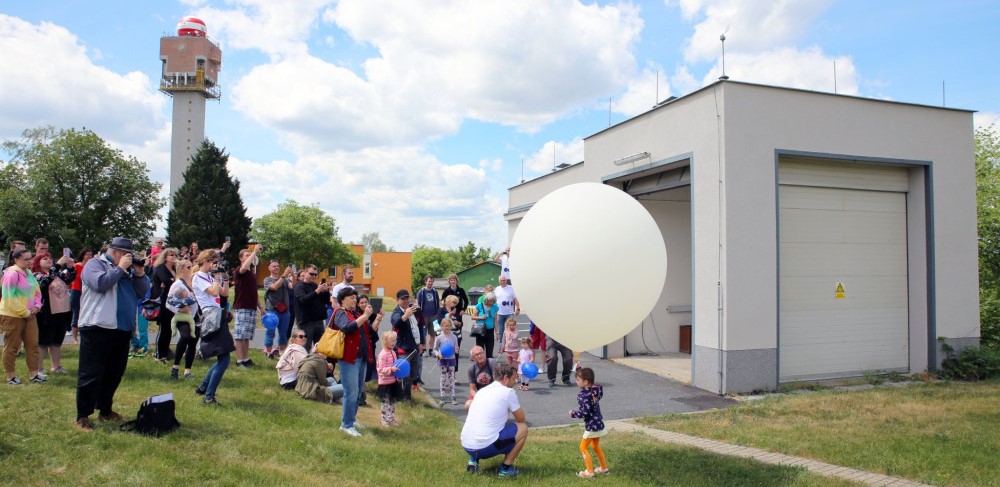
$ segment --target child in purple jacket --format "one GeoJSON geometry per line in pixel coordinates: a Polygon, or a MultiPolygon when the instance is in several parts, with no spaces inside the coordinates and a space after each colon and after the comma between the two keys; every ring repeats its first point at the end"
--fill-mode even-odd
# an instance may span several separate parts
{"type": "Polygon", "coordinates": [[[606,434],[605,428],[599,402],[603,395],[603,387],[594,383],[595,377],[593,370],[589,368],[584,367],[576,369],[576,381],[580,391],[578,395],[579,410],[569,412],[570,417],[584,419],[585,429],[582,442],[579,447],[585,462],[586,470],[578,472],[578,476],[582,478],[591,478],[598,474],[605,474],[609,472],[604,454],[599,444],[600,438],[606,434]],[[594,470],[592,459],[587,447],[592,447],[600,463],[600,467],[594,470]]]}

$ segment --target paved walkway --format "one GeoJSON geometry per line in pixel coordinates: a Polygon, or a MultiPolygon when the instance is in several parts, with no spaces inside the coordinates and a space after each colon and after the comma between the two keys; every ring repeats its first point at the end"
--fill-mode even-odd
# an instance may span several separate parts
{"type": "Polygon", "coordinates": [[[637,424],[628,420],[616,420],[606,422],[607,428],[619,431],[641,433],[666,443],[695,447],[718,454],[747,458],[763,463],[775,465],[800,466],[815,474],[847,480],[873,486],[916,487],[928,485],[905,479],[858,470],[799,457],[766,451],[762,449],[733,445],[720,441],[701,438],[653,428],[637,424]]]}

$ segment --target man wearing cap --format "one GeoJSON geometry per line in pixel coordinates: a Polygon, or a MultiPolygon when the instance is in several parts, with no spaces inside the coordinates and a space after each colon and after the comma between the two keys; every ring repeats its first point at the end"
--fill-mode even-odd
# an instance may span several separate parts
{"type": "Polygon", "coordinates": [[[149,289],[150,285],[141,265],[133,265],[133,241],[127,238],[115,237],[110,244],[107,251],[90,260],[85,264],[81,278],[82,294],[78,324],[80,337],[79,370],[77,389],[77,419],[74,427],[81,432],[91,432],[93,427],[89,417],[97,408],[101,420],[122,421],[123,417],[112,409],[113,398],[126,368],[131,335],[136,326],[138,303],[149,289]]]}
{"type": "Polygon", "coordinates": [[[415,315],[419,308],[415,303],[410,303],[410,295],[408,290],[402,289],[396,293],[398,304],[391,317],[391,324],[397,335],[397,352],[399,357],[408,360],[410,367],[410,375],[403,379],[402,387],[405,398],[410,399],[412,386],[419,377],[418,372],[418,363],[423,352],[423,347],[417,319],[415,315]]]}

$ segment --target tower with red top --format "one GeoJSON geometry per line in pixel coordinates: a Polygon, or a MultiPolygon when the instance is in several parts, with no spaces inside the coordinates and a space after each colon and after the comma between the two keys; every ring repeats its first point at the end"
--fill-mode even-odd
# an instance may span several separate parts
{"type": "Polygon", "coordinates": [[[207,28],[203,20],[193,17],[183,17],[177,25],[177,36],[162,36],[160,43],[160,56],[162,63],[160,90],[173,98],[170,191],[171,198],[183,182],[183,174],[190,162],[191,157],[203,141],[205,134],[206,99],[218,99],[222,96],[218,84],[218,76],[221,66],[221,49],[207,37],[207,28]]]}

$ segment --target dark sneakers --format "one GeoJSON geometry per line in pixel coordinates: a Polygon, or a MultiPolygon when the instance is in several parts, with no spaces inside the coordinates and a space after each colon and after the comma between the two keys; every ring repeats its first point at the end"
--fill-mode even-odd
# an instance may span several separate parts
{"type": "Polygon", "coordinates": [[[199,386],[195,389],[195,393],[199,395],[205,395],[207,391],[203,388],[200,386],[199,386]]]}
{"type": "Polygon", "coordinates": [[[511,477],[516,477],[520,472],[512,466],[505,466],[502,463],[497,472],[499,477],[504,477],[502,478],[511,477]]]}
{"type": "Polygon", "coordinates": [[[467,464],[467,473],[479,473],[480,467],[478,461],[474,458],[470,456],[470,458],[467,464]]]}

